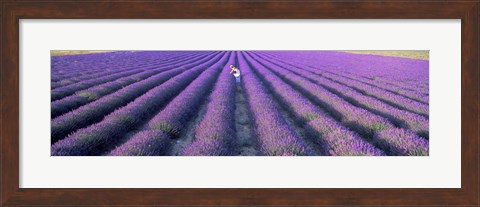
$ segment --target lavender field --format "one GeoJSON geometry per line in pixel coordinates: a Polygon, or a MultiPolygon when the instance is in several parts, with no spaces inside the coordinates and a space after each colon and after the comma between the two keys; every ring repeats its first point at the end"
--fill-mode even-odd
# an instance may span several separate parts
{"type": "Polygon", "coordinates": [[[51,57],[51,156],[320,156],[429,156],[429,61],[410,58],[331,51],[109,51],[100,53],[70,55],[56,55],[51,57]],[[240,69],[240,82],[236,82],[230,64],[240,69]]]}

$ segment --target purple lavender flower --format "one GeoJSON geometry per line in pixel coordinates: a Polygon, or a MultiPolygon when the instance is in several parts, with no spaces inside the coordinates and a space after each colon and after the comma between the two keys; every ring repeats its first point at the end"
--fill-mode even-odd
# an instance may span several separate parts
{"type": "Polygon", "coordinates": [[[145,130],[138,133],[130,139],[125,143],[111,151],[108,155],[117,156],[151,156],[166,155],[165,153],[170,145],[171,139],[167,134],[161,131],[157,130],[145,130]]]}

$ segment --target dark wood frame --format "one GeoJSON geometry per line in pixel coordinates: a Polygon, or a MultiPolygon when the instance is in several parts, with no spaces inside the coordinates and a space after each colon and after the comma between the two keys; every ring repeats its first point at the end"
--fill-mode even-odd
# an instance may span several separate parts
{"type": "Polygon", "coordinates": [[[4,0],[1,4],[1,68],[0,72],[1,88],[1,112],[0,116],[1,156],[1,204],[7,206],[36,205],[52,206],[57,205],[212,205],[369,205],[446,205],[479,206],[479,200],[479,40],[479,1],[419,2],[412,1],[320,2],[291,2],[287,1],[275,2],[236,2],[206,1],[198,2],[176,1],[163,2],[139,1],[82,1],[64,0],[60,1],[44,0],[39,1],[27,0],[4,0]],[[19,187],[19,19],[38,19],[36,18],[111,19],[142,19],[167,18],[184,19],[188,18],[201,19],[261,18],[298,19],[308,18],[331,19],[366,19],[370,18],[391,19],[461,19],[462,54],[461,61],[462,92],[461,97],[461,144],[462,148],[461,173],[461,189],[23,189],[19,187]]]}

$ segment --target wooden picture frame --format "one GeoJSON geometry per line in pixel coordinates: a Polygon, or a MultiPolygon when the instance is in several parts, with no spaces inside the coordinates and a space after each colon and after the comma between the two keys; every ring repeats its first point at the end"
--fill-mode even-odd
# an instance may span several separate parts
{"type": "Polygon", "coordinates": [[[71,0],[53,1],[42,0],[36,1],[22,1],[6,0],[1,2],[1,68],[0,72],[1,92],[0,136],[1,140],[1,205],[6,206],[41,205],[45,206],[76,205],[94,206],[105,205],[144,205],[148,206],[171,205],[322,205],[447,205],[479,206],[479,61],[479,13],[480,3],[476,1],[437,1],[416,2],[412,1],[318,2],[272,1],[251,2],[241,1],[162,1],[158,2],[146,1],[75,1],[71,0]],[[29,189],[19,188],[19,19],[247,19],[249,18],[282,19],[461,19],[461,49],[462,53],[461,62],[461,121],[461,188],[443,189],[254,189],[29,189]]]}

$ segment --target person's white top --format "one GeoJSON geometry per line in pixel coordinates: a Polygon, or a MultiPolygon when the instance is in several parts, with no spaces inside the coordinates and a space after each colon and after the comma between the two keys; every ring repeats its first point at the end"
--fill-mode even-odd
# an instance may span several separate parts
{"type": "Polygon", "coordinates": [[[237,70],[234,74],[235,77],[239,77],[240,75],[240,71],[238,68],[237,70]]]}

